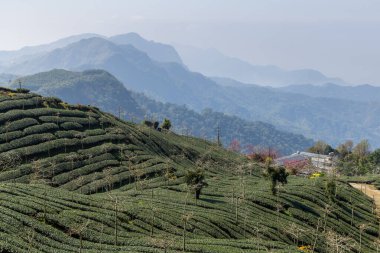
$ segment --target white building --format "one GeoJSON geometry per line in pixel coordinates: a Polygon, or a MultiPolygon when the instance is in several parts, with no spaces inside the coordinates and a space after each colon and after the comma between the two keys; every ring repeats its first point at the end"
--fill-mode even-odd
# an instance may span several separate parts
{"type": "Polygon", "coordinates": [[[308,152],[297,152],[293,154],[288,156],[281,157],[275,160],[276,164],[285,166],[288,164],[294,164],[301,163],[309,161],[315,168],[321,171],[325,171],[327,172],[335,168],[334,155],[333,153],[332,153],[328,155],[317,154],[308,152]]]}

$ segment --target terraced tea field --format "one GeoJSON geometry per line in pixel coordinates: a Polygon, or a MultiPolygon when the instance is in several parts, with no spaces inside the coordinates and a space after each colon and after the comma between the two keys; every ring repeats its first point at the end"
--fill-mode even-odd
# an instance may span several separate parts
{"type": "Polygon", "coordinates": [[[262,167],[247,160],[243,157],[223,149],[212,143],[189,137],[176,135],[170,132],[159,132],[144,126],[123,122],[93,107],[68,105],[58,99],[41,97],[35,94],[25,94],[3,89],[0,95],[0,162],[0,252],[218,252],[376,252],[376,239],[379,235],[378,220],[372,209],[372,200],[346,183],[338,183],[333,196],[326,192],[326,181],[323,177],[314,180],[289,176],[287,185],[281,187],[278,195],[272,195],[269,181],[262,176],[262,167]],[[196,168],[203,168],[208,185],[197,202],[184,181],[185,172],[196,168]]]}

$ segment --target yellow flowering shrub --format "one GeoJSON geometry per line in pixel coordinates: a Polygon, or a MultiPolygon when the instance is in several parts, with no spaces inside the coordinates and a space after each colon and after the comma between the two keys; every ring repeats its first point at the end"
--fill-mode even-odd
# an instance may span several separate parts
{"type": "Polygon", "coordinates": [[[7,95],[10,97],[14,97],[16,94],[17,93],[11,92],[7,92],[7,95]]]}
{"type": "Polygon", "coordinates": [[[59,105],[65,109],[69,109],[69,104],[64,102],[60,102],[59,105]]]}
{"type": "Polygon", "coordinates": [[[321,177],[323,175],[321,173],[317,172],[318,173],[314,173],[308,178],[312,179],[321,177]]]}
{"type": "Polygon", "coordinates": [[[300,246],[299,245],[298,250],[300,250],[304,252],[312,252],[312,247],[309,245],[305,245],[304,246],[300,246]]]}

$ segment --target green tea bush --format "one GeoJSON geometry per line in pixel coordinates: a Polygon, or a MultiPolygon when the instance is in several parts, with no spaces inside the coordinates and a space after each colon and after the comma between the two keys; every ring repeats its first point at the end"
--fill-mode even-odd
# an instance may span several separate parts
{"type": "Polygon", "coordinates": [[[38,134],[44,133],[48,133],[53,132],[58,130],[58,126],[54,123],[43,123],[45,124],[36,125],[25,128],[23,131],[25,135],[38,134]]]}
{"type": "Polygon", "coordinates": [[[5,133],[18,130],[22,130],[30,126],[36,125],[40,123],[36,120],[32,118],[24,118],[22,119],[10,122],[7,122],[4,126],[0,127],[0,133],[5,133]]]}
{"type": "Polygon", "coordinates": [[[64,122],[60,124],[60,127],[65,130],[71,130],[82,129],[83,127],[84,126],[77,122],[64,122]]]}

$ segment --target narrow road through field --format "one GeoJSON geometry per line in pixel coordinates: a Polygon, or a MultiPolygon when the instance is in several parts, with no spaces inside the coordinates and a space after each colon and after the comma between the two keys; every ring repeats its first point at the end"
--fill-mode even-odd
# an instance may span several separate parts
{"type": "Polygon", "coordinates": [[[380,190],[377,190],[375,186],[366,184],[354,183],[350,183],[351,186],[362,191],[365,194],[371,198],[373,198],[375,203],[376,209],[377,210],[375,210],[379,218],[380,216],[380,190]]]}

